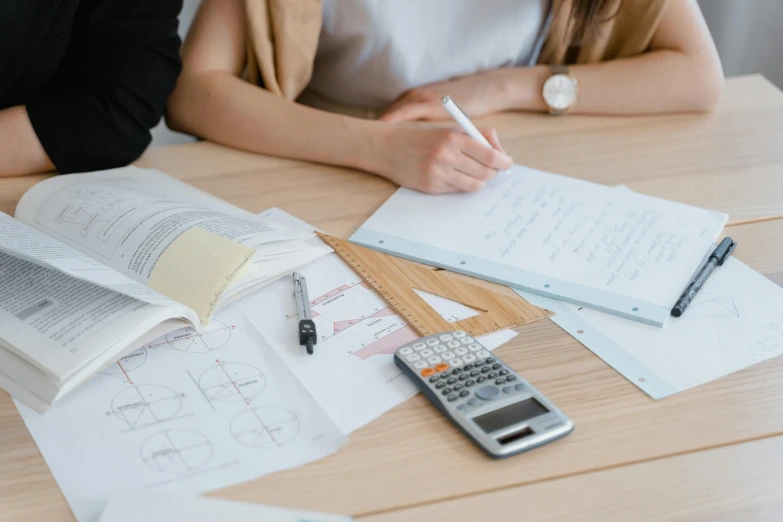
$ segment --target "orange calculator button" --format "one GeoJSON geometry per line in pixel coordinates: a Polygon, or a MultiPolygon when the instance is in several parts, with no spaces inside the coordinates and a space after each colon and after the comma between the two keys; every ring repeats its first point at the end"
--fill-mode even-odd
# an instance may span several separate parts
{"type": "Polygon", "coordinates": [[[442,372],[448,369],[449,367],[449,365],[445,363],[440,363],[435,366],[435,370],[438,372],[442,372]]]}
{"type": "Polygon", "coordinates": [[[421,371],[421,375],[424,377],[428,377],[434,374],[435,372],[436,371],[432,368],[426,368],[421,371]]]}

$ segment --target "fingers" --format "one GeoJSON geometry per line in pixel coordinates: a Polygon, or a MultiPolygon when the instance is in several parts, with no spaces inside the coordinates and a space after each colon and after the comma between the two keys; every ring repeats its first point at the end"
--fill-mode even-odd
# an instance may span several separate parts
{"type": "MultiPolygon", "coordinates": [[[[466,174],[457,170],[453,170],[446,180],[446,183],[456,191],[463,192],[476,192],[482,189],[485,184],[485,180],[479,179],[471,175],[466,174]]],[[[493,171],[492,175],[493,177],[497,174],[493,171]]]]}
{"type": "Polygon", "coordinates": [[[396,123],[408,121],[427,120],[438,120],[446,118],[448,115],[445,111],[440,103],[429,102],[423,103],[414,103],[396,104],[391,107],[381,116],[380,120],[383,121],[396,123]]]}
{"type": "Polygon", "coordinates": [[[508,154],[501,144],[498,137],[497,133],[494,129],[490,128],[480,128],[479,131],[489,142],[494,148],[499,150],[505,154],[508,155],[508,154]]]}
{"type": "MultiPolygon", "coordinates": [[[[487,181],[493,179],[498,175],[498,171],[510,168],[513,162],[510,157],[499,150],[487,147],[462,132],[451,129],[440,128],[426,131],[424,136],[414,140],[416,144],[423,144],[422,154],[418,156],[424,160],[416,170],[421,173],[419,178],[410,186],[427,193],[464,192],[475,192],[482,189],[487,181]]],[[[497,137],[493,132],[487,132],[487,137],[497,142],[497,137]]]]}
{"type": "MultiPolygon", "coordinates": [[[[482,165],[494,170],[508,170],[513,164],[513,160],[506,154],[497,149],[489,148],[464,134],[464,138],[460,140],[459,147],[463,154],[482,165]]],[[[496,142],[498,137],[495,137],[496,142]]]]}
{"type": "Polygon", "coordinates": [[[467,175],[478,181],[484,182],[496,178],[498,173],[498,169],[494,169],[486,166],[464,154],[460,154],[454,163],[454,170],[462,174],[467,175]]]}

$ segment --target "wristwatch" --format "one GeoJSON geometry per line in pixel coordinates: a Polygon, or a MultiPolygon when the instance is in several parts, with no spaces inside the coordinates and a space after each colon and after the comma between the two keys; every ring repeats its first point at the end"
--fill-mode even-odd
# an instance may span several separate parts
{"type": "Polygon", "coordinates": [[[567,66],[558,65],[551,68],[552,74],[545,83],[543,89],[543,97],[550,110],[550,114],[561,115],[567,114],[573,107],[576,103],[578,94],[578,81],[570,75],[567,66]]]}

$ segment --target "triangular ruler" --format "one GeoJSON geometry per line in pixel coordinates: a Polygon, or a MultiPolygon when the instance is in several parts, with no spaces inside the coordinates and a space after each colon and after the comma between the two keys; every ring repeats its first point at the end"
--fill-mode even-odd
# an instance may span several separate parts
{"type": "Polygon", "coordinates": [[[479,336],[533,322],[551,316],[551,312],[533,305],[518,296],[507,296],[476,283],[472,283],[450,272],[431,269],[330,236],[318,233],[319,237],[325,242],[417,332],[423,337],[447,331],[462,330],[473,336],[479,336]],[[463,304],[480,312],[477,316],[451,323],[439,315],[415,290],[426,292],[463,304]]]}

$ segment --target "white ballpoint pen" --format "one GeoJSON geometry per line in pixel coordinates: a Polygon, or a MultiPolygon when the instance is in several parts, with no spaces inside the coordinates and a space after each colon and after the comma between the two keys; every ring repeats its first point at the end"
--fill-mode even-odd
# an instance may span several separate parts
{"type": "MultiPolygon", "coordinates": [[[[447,95],[441,99],[441,102],[444,107],[457,123],[468,135],[488,148],[493,148],[491,144],[488,141],[480,132],[460,107],[447,95]]],[[[510,176],[510,171],[504,170],[499,172],[510,176]]]]}

